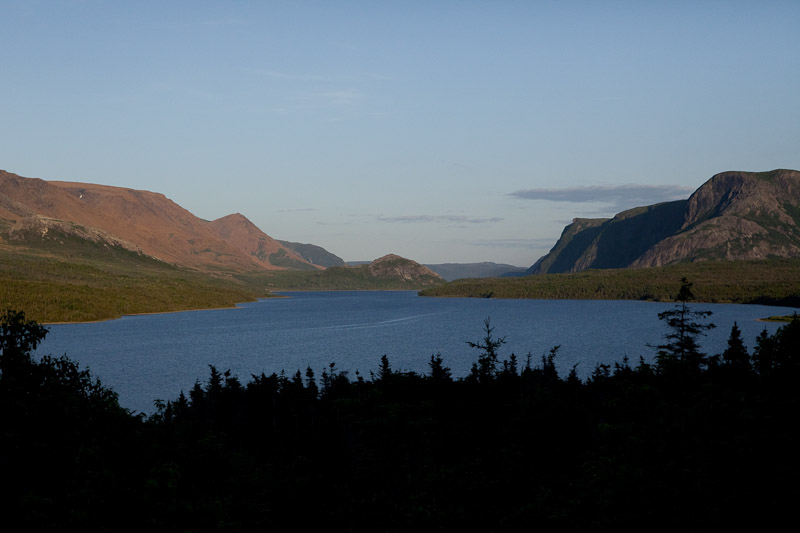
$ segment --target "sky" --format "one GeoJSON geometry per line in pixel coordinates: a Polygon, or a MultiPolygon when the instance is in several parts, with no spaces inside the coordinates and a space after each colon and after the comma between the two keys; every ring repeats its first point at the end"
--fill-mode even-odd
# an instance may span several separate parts
{"type": "Polygon", "coordinates": [[[799,1],[450,1],[198,1],[0,0],[0,168],[26,177],[105,184],[159,192],[208,221],[239,211],[274,238],[319,245],[349,261],[370,260],[392,252],[425,263],[490,261],[528,267],[549,250],[574,217],[609,217],[624,209],[686,197],[716,173],[729,170],[800,169],[800,7],[799,1]]]}

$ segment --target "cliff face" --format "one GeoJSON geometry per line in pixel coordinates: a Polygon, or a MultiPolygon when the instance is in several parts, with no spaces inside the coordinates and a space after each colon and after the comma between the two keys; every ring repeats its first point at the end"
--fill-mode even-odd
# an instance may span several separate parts
{"type": "Polygon", "coordinates": [[[752,259],[800,256],[800,172],[792,170],[777,170],[763,173],[726,172],[713,176],[687,199],[637,208],[620,213],[611,219],[576,219],[565,230],[553,249],[529,269],[529,273],[575,272],[590,269],[660,266],[685,261],[752,259]]]}
{"type": "Polygon", "coordinates": [[[55,224],[58,220],[60,230],[73,232],[76,236],[104,234],[104,240],[118,240],[153,257],[169,263],[203,271],[232,272],[281,269],[297,265],[312,268],[305,260],[283,247],[239,214],[211,222],[199,218],[161,194],[124,188],[82,183],[63,182],[26,178],[0,170],[0,218],[12,223],[19,229],[55,224]],[[281,261],[272,262],[272,257],[280,256],[281,261]]]}
{"type": "Polygon", "coordinates": [[[800,255],[800,172],[789,170],[778,170],[762,173],[727,172],[716,175],[697,190],[688,200],[681,231],[655,244],[631,265],[637,267],[662,265],[686,260],[747,259],[762,259],[770,257],[795,257],[800,255]]]}

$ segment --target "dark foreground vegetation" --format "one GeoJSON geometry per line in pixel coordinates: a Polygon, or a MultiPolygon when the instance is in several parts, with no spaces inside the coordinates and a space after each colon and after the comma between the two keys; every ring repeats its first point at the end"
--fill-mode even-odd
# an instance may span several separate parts
{"type": "Polygon", "coordinates": [[[598,366],[586,381],[556,373],[557,346],[537,362],[501,354],[504,342],[487,319],[483,338],[469,343],[477,357],[471,374],[456,380],[438,355],[432,355],[428,375],[395,371],[385,355],[370,376],[351,376],[332,365],[317,375],[310,369],[291,375],[253,375],[246,383],[211,366],[207,380],[145,418],[119,407],[116,395],[67,358],[30,357],[46,330],[17,311],[7,311],[0,321],[0,457],[3,522],[13,530],[146,531],[222,531],[309,530],[332,531],[590,531],[631,530],[712,531],[735,525],[769,530],[792,516],[799,495],[800,323],[797,319],[770,335],[764,332],[748,352],[734,324],[726,352],[716,355],[700,354],[695,340],[709,325],[707,313],[686,307],[692,288],[684,282],[675,309],[660,314],[667,331],[655,361],[598,366]]]}
{"type": "Polygon", "coordinates": [[[697,287],[695,295],[698,301],[714,303],[749,303],[800,307],[800,258],[790,259],[773,259],[758,261],[709,261],[677,264],[661,267],[593,270],[564,274],[542,274],[511,278],[462,279],[421,291],[420,295],[429,296],[558,299],[615,299],[672,301],[674,297],[674,281],[683,277],[692,279],[697,287]]]}

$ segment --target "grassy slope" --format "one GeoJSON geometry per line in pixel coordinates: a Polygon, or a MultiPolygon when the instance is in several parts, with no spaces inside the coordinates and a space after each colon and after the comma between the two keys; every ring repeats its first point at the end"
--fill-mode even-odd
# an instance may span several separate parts
{"type": "Polygon", "coordinates": [[[158,312],[233,306],[237,302],[247,301],[266,294],[243,284],[181,269],[123,249],[64,238],[59,241],[43,241],[22,246],[0,241],[0,309],[12,308],[24,310],[28,318],[41,322],[88,321],[114,318],[126,314],[158,312]]]}
{"type": "Polygon", "coordinates": [[[693,291],[699,302],[765,303],[800,306],[800,259],[763,261],[728,261],[687,263],[647,269],[625,269],[591,270],[578,273],[536,275],[517,278],[493,278],[460,280],[422,291],[420,295],[431,296],[554,299],[647,299],[667,301],[674,299],[681,278],[685,277],[694,284],[693,291]]]}

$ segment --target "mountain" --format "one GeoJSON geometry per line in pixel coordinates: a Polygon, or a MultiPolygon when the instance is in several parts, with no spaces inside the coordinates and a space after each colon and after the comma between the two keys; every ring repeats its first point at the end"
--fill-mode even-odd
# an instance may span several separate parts
{"type": "Polygon", "coordinates": [[[714,260],[743,260],[800,257],[800,172],[793,170],[775,170],[760,173],[732,171],[715,175],[694,192],[688,199],[635,208],[620,213],[610,219],[576,219],[564,229],[561,236],[549,253],[538,260],[526,273],[532,274],[574,272],[592,269],[662,266],[675,263],[714,260]]]}
{"type": "Polygon", "coordinates": [[[9,235],[30,234],[30,228],[37,227],[46,232],[47,227],[55,225],[62,231],[75,231],[81,234],[105,235],[129,248],[171,264],[205,272],[227,273],[294,268],[317,268],[300,256],[265,234],[242,215],[235,214],[210,222],[199,218],[161,194],[125,188],[83,183],[51,181],[23,177],[0,170],[0,217],[9,235]]]}
{"type": "Polygon", "coordinates": [[[293,290],[416,290],[444,283],[444,279],[428,268],[412,260],[393,254],[389,254],[366,264],[338,266],[330,267],[322,271],[314,272],[287,271],[270,273],[268,287],[274,290],[286,289],[293,290]]]}
{"type": "Polygon", "coordinates": [[[483,262],[479,263],[456,263],[434,264],[426,264],[427,267],[441,276],[448,281],[467,278],[502,277],[504,276],[517,275],[525,272],[526,268],[505,264],[500,264],[492,262],[483,262]]]}
{"type": "Polygon", "coordinates": [[[299,254],[263,232],[248,219],[239,213],[235,213],[210,222],[209,227],[227,243],[248,255],[255,258],[263,264],[289,269],[316,270],[316,267],[299,254]]]}
{"type": "Polygon", "coordinates": [[[417,285],[425,286],[435,284],[443,280],[441,277],[427,267],[420,264],[412,260],[393,254],[388,254],[371,262],[370,264],[358,267],[348,267],[354,269],[365,269],[371,277],[381,279],[397,279],[417,285]]]}
{"type": "Polygon", "coordinates": [[[279,243],[283,246],[293,251],[302,257],[307,261],[312,264],[324,267],[339,266],[345,265],[344,260],[330,252],[319,246],[311,244],[306,244],[280,240],[279,243]]]}

